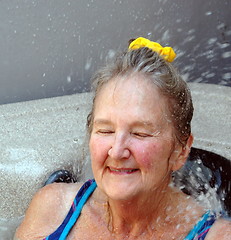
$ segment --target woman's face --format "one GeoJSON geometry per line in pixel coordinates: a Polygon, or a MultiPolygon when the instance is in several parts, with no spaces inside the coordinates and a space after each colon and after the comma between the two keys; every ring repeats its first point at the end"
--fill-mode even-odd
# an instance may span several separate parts
{"type": "Polygon", "coordinates": [[[143,76],[136,74],[112,80],[103,87],[96,99],[92,131],[89,142],[93,171],[98,187],[102,190],[112,199],[123,200],[127,200],[145,193],[147,195],[158,189],[160,190],[168,185],[171,171],[179,168],[179,157],[182,147],[176,143],[173,133],[172,125],[167,113],[166,100],[159,94],[158,90],[149,80],[145,80],[143,76]]]}

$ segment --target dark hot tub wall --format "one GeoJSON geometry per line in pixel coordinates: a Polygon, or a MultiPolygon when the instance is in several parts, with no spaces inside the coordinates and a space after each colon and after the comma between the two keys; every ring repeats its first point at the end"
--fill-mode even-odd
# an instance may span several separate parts
{"type": "Polygon", "coordinates": [[[178,55],[176,62],[187,81],[194,82],[213,83],[227,86],[231,86],[231,48],[230,44],[231,34],[230,20],[231,6],[231,0],[213,0],[207,1],[195,0],[191,1],[179,0],[69,0],[42,0],[38,1],[22,0],[0,1],[0,99],[0,104],[37,99],[89,91],[89,80],[92,74],[107,58],[112,56],[116,50],[124,48],[128,39],[139,36],[143,36],[158,41],[162,44],[173,46],[178,55]]]}

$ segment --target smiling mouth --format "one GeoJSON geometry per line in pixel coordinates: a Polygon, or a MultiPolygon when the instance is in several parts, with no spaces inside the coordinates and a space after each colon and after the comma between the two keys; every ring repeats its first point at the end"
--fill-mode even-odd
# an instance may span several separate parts
{"type": "Polygon", "coordinates": [[[114,168],[108,167],[108,169],[109,169],[111,173],[118,174],[131,174],[138,171],[138,169],[131,169],[121,168],[117,169],[119,168],[114,168]]]}

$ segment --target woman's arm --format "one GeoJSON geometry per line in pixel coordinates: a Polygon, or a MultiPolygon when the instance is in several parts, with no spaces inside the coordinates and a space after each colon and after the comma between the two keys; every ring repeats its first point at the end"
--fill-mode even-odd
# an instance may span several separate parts
{"type": "Polygon", "coordinates": [[[216,221],[209,231],[205,239],[206,240],[231,240],[231,221],[223,219],[220,219],[216,221]]]}
{"type": "Polygon", "coordinates": [[[76,193],[78,188],[79,188],[78,184],[54,183],[46,186],[37,192],[34,197],[27,211],[24,219],[21,224],[16,231],[15,240],[30,240],[28,239],[38,240],[42,239],[53,232],[62,222],[68,212],[76,193]]]}

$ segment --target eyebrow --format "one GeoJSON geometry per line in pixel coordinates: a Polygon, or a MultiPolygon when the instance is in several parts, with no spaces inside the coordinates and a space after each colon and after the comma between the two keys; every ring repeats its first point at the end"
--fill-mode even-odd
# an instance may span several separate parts
{"type": "Polygon", "coordinates": [[[107,125],[112,124],[112,122],[108,120],[104,119],[96,119],[96,121],[95,119],[93,123],[96,124],[103,124],[107,125]]]}
{"type": "MultiPolygon", "coordinates": [[[[148,121],[135,121],[130,124],[134,127],[141,127],[145,126],[149,127],[154,128],[154,124],[152,122],[148,121]]],[[[96,124],[109,125],[113,123],[109,120],[103,119],[96,119],[94,122],[94,124],[98,125],[96,124]]]]}
{"type": "Polygon", "coordinates": [[[145,126],[149,127],[154,128],[154,124],[152,122],[148,121],[134,121],[132,124],[132,126],[137,127],[145,127],[143,126],[147,127],[145,126]]]}

